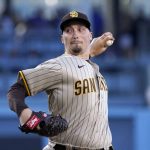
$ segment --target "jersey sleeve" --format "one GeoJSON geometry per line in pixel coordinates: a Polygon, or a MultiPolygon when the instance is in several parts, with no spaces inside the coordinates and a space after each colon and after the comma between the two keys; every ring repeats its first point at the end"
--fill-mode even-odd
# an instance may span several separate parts
{"type": "Polygon", "coordinates": [[[61,81],[62,83],[62,69],[60,64],[53,60],[51,60],[46,62],[45,62],[41,64],[34,68],[24,70],[20,71],[19,71],[18,75],[18,79],[21,78],[23,79],[24,85],[27,91],[28,95],[29,96],[34,95],[40,92],[45,91],[52,89],[57,88],[58,84],[60,84],[61,81]]]}

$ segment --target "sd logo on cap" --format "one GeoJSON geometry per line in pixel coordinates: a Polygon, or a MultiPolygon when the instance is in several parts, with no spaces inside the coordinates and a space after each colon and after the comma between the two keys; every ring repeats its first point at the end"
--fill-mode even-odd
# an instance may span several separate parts
{"type": "Polygon", "coordinates": [[[90,30],[90,24],[91,26],[89,19],[88,21],[88,17],[84,14],[80,12],[76,11],[72,11],[70,12],[63,17],[60,24],[60,27],[63,32],[64,28],[72,22],[75,21],[81,23],[85,26],[90,30]]]}

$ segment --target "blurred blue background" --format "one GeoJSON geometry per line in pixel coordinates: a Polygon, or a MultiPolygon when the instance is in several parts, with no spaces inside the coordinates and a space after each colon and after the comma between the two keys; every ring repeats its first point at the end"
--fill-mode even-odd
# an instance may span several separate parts
{"type": "MultiPolygon", "coordinates": [[[[12,149],[21,150],[41,150],[48,140],[46,139],[32,134],[26,135],[20,132],[17,127],[19,123],[15,114],[9,110],[6,94],[9,88],[16,80],[18,71],[21,70],[33,67],[46,60],[58,56],[64,52],[60,39],[61,32],[59,29],[60,18],[67,12],[71,10],[77,10],[86,13],[91,21],[92,25],[92,31],[95,38],[104,32],[109,31],[113,33],[116,40],[113,46],[110,47],[105,53],[100,56],[93,58],[93,60],[100,65],[101,71],[105,77],[109,88],[109,117],[113,138],[113,144],[116,150],[149,150],[150,148],[150,93],[150,9],[149,0],[88,0],[84,1],[76,0],[68,1],[70,0],[0,0],[0,150],[8,150],[12,149]]],[[[48,111],[46,94],[42,93],[31,98],[27,98],[27,103],[35,110],[39,110],[48,111]]]]}

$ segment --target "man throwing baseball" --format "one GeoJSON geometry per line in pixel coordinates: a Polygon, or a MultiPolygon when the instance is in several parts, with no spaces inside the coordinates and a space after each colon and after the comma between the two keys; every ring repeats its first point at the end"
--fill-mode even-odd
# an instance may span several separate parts
{"type": "Polygon", "coordinates": [[[114,41],[114,39],[111,33],[105,33],[100,37],[92,39],[91,25],[86,15],[80,12],[72,11],[67,14],[62,18],[60,26],[61,32],[62,30],[61,40],[64,45],[65,50],[64,54],[56,58],[46,61],[34,68],[19,71],[18,80],[10,89],[8,92],[8,97],[10,109],[16,112],[19,118],[21,131],[28,133],[35,133],[40,135],[49,137],[49,143],[43,150],[65,150],[69,149],[74,150],[113,150],[112,143],[112,137],[108,121],[108,88],[104,78],[99,71],[99,66],[94,63],[89,58],[99,54],[100,54],[107,49],[109,40],[114,41]],[[47,114],[41,111],[37,112],[34,111],[26,105],[25,100],[26,96],[33,96],[38,93],[44,91],[48,94],[48,103],[52,114],[47,114]]]}

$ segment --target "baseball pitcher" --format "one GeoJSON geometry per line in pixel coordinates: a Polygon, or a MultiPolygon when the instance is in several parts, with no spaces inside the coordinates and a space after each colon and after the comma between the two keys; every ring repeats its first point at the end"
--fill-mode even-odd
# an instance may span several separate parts
{"type": "Polygon", "coordinates": [[[76,150],[113,150],[112,143],[112,137],[108,121],[108,88],[105,80],[99,69],[99,66],[91,61],[90,58],[100,54],[103,52],[113,43],[114,39],[113,35],[109,32],[105,33],[101,36],[93,39],[91,29],[91,25],[86,15],[80,12],[75,11],[71,11],[62,18],[60,26],[61,32],[62,30],[61,40],[64,45],[64,54],[56,58],[45,61],[34,68],[19,71],[17,83],[13,84],[8,92],[8,97],[10,109],[17,113],[20,121],[20,125],[19,127],[22,132],[29,133],[35,133],[44,136],[49,137],[49,144],[42,150],[49,150],[53,149],[58,150],[65,150],[69,149],[76,150]],[[33,96],[40,92],[46,92],[48,96],[48,105],[52,113],[51,114],[47,114],[41,111],[37,112],[34,111],[26,105],[25,100],[26,96],[33,96]]]}

